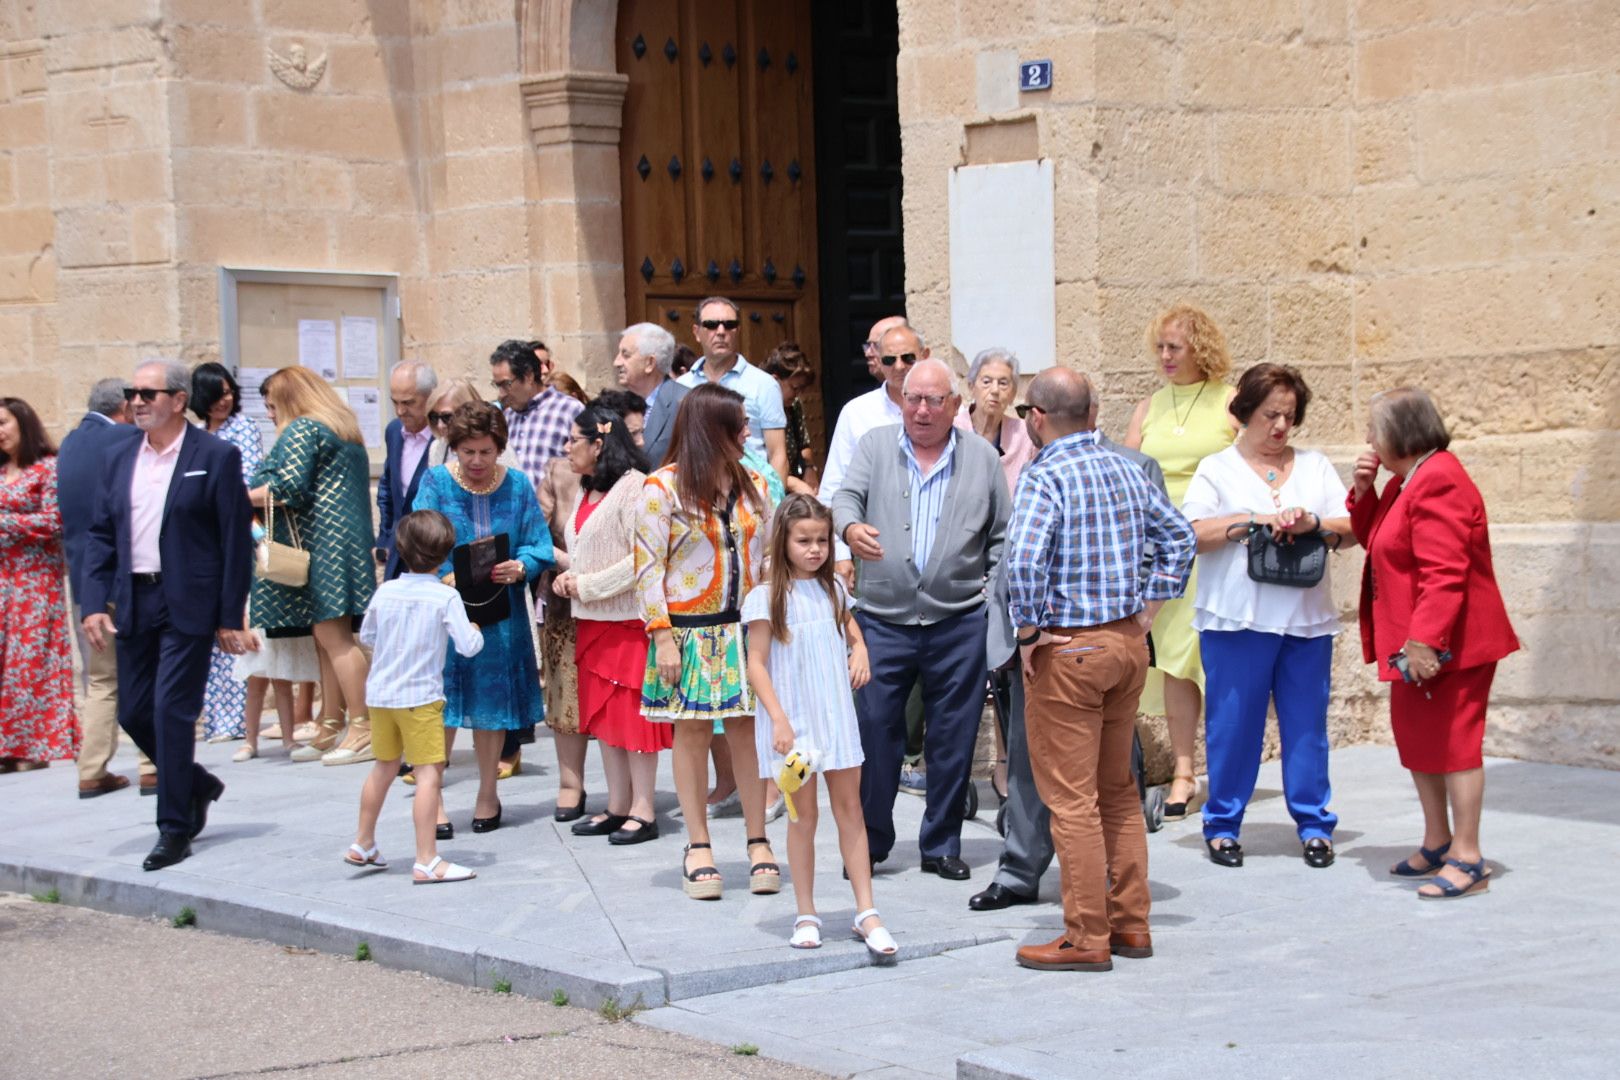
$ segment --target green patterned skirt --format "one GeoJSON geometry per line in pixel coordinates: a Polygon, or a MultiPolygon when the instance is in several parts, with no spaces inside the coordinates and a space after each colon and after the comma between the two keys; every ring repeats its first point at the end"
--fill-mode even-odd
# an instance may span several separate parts
{"type": "Polygon", "coordinates": [[[682,662],[679,685],[673,687],[658,676],[655,648],[649,648],[642,692],[642,712],[650,722],[671,722],[679,720],[713,721],[742,715],[753,716],[756,701],[746,676],[746,652],[743,626],[740,622],[706,627],[671,629],[682,662]]]}

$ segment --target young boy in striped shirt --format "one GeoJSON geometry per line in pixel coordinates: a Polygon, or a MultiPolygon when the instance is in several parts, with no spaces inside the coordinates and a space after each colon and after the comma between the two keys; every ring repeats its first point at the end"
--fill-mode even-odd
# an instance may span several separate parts
{"type": "Polygon", "coordinates": [[[481,651],[484,641],[481,631],[470,623],[460,595],[435,575],[455,545],[456,537],[450,521],[437,511],[423,510],[407,514],[396,524],[396,548],[407,573],[378,587],[367,610],[358,638],[374,652],[366,689],[375,763],[362,790],[357,838],[344,857],[354,867],[386,868],[375,842],[376,823],[402,757],[412,765],[417,779],[413,815],[416,838],[413,884],[446,883],[473,879],[474,871],[442,859],[436,852],[436,818],[445,759],[443,674],[447,645],[452,642],[460,655],[470,657],[481,651]]]}

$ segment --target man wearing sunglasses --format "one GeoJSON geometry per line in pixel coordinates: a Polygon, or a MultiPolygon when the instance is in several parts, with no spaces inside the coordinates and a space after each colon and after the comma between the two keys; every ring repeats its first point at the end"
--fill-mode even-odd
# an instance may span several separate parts
{"type": "Polygon", "coordinates": [[[770,464],[784,481],[789,473],[785,430],[787,422],[780,387],[775,379],[747,361],[737,350],[740,338],[741,316],[737,303],[722,297],[709,297],[695,307],[693,332],[703,354],[679,382],[688,387],[696,387],[706,382],[718,383],[740,394],[744,399],[748,419],[747,454],[770,464]]]}
{"type": "Polygon", "coordinates": [[[243,625],[252,571],[251,507],[242,477],[239,449],[185,420],[191,374],[182,363],[164,360],[138,366],[129,392],[135,423],[145,435],[109,452],[85,549],[83,632],[98,652],[116,644],[120,725],[157,766],[157,843],[142,865],[147,871],[168,867],[190,857],[191,842],[206,826],[208,806],[224,792],[224,783],[194,762],[194,723],[201,712],[213,643],[232,656],[244,652],[243,625]]]}
{"type": "Polygon", "coordinates": [[[385,580],[391,580],[403,572],[394,544],[395,522],[411,511],[419,480],[427,469],[427,458],[433,438],[428,422],[427,404],[438,381],[434,370],[425,363],[406,361],[395,365],[390,373],[390,395],[397,416],[385,429],[385,461],[377,489],[379,524],[375,553],[378,561],[385,565],[385,580]]]}

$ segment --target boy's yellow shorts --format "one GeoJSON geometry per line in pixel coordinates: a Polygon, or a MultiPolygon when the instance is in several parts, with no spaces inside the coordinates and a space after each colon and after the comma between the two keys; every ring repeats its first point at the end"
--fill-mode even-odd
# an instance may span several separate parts
{"type": "Polygon", "coordinates": [[[441,763],[445,762],[444,727],[444,700],[409,708],[392,708],[374,707],[369,710],[373,754],[378,761],[396,760],[402,756],[412,766],[441,763]]]}

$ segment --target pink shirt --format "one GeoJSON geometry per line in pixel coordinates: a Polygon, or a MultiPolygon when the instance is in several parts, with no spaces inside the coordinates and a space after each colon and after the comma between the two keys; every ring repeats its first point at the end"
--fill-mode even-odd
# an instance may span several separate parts
{"type": "Polygon", "coordinates": [[[424,426],[418,433],[402,431],[401,468],[402,466],[401,490],[408,492],[418,470],[425,462],[425,455],[433,439],[429,426],[424,426]]]}
{"type": "Polygon", "coordinates": [[[169,446],[160,452],[153,449],[148,438],[143,436],[134,467],[131,488],[131,572],[136,573],[160,573],[162,568],[159,540],[164,509],[182,445],[189,429],[187,424],[169,446]]]}
{"type": "MultiPolygon", "coordinates": [[[[999,440],[991,440],[996,444],[1001,455],[1001,462],[1009,494],[1015,494],[1018,479],[1023,469],[1036,456],[1037,450],[1029,436],[1025,422],[1009,409],[1002,422],[999,440]]],[[[954,422],[955,428],[974,431],[970,405],[963,403],[954,422]]]]}

